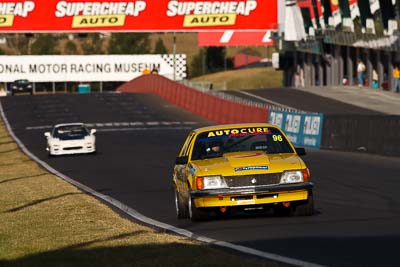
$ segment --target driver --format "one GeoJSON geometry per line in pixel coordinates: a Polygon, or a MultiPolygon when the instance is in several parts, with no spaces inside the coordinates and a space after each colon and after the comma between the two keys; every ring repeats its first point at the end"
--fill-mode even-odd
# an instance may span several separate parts
{"type": "Polygon", "coordinates": [[[206,151],[207,151],[208,154],[218,154],[222,152],[222,145],[220,141],[212,141],[206,151]]]}

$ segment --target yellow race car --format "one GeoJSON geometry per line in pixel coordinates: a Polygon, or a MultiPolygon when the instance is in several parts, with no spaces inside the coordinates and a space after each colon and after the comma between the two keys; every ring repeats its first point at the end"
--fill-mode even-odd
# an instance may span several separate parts
{"type": "Polygon", "coordinates": [[[304,148],[295,148],[281,129],[273,125],[262,123],[253,123],[249,124],[242,124],[220,125],[201,128],[191,131],[183,145],[175,162],[173,177],[173,185],[175,196],[176,213],[178,218],[189,218],[194,221],[207,219],[210,214],[225,214],[231,210],[239,208],[245,210],[260,209],[271,210],[280,215],[289,215],[306,216],[314,214],[314,207],[312,190],[313,184],[310,180],[310,172],[300,156],[305,154],[304,148]]]}

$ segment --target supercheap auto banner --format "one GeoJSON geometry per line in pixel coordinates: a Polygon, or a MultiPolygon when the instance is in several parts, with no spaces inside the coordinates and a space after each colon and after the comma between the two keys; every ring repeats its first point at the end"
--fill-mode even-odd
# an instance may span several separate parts
{"type": "Polygon", "coordinates": [[[269,112],[268,123],[276,125],[282,129],[291,141],[295,146],[301,146],[315,148],[320,148],[322,135],[323,119],[323,114],[310,114],[291,112],[280,111],[270,110],[269,112]]]}
{"type": "Polygon", "coordinates": [[[29,1],[15,0],[0,0],[0,32],[79,32],[102,31],[156,31],[160,32],[167,31],[202,31],[236,29],[248,30],[277,29],[277,0],[231,0],[221,1],[211,0],[207,1],[195,0],[190,1],[182,0],[138,0],[134,1],[110,0],[87,1],[71,0],[33,0],[29,1]]]}

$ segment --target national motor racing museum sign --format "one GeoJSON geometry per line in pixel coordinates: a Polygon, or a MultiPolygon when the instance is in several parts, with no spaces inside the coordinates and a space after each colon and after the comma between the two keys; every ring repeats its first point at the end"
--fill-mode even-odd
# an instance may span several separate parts
{"type": "Polygon", "coordinates": [[[14,0],[0,0],[0,32],[45,32],[64,31],[69,32],[80,31],[84,32],[97,31],[202,31],[234,29],[255,30],[277,28],[277,0],[234,0],[220,1],[212,0],[208,1],[160,0],[148,0],[126,1],[110,0],[106,1],[46,0],[34,0],[28,1],[14,0]]]}
{"type": "Polygon", "coordinates": [[[171,54],[163,55],[72,55],[64,56],[60,55],[44,56],[0,56],[0,81],[5,82],[11,82],[15,80],[24,78],[34,82],[45,82],[52,81],[57,82],[80,81],[84,82],[95,81],[107,82],[114,81],[129,81],[143,74],[145,69],[150,71],[156,69],[160,75],[164,76],[171,79],[182,80],[186,77],[186,55],[182,54],[173,55],[171,54]]]}

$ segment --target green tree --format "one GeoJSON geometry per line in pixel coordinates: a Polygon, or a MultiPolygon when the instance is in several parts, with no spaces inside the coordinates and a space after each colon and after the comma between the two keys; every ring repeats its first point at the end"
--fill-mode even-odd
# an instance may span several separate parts
{"type": "Polygon", "coordinates": [[[201,48],[197,55],[194,56],[190,65],[190,71],[189,75],[191,78],[194,77],[223,70],[228,69],[232,69],[233,65],[233,62],[231,58],[226,58],[226,47],[208,47],[206,48],[201,48]]]}
{"type": "Polygon", "coordinates": [[[208,47],[207,50],[206,59],[208,72],[213,73],[224,69],[225,61],[225,57],[226,51],[225,47],[208,47]]]}
{"type": "Polygon", "coordinates": [[[150,41],[148,33],[113,33],[110,40],[109,44],[109,48],[108,50],[109,54],[150,54],[150,41]]]}
{"type": "Polygon", "coordinates": [[[72,41],[70,40],[69,39],[65,45],[65,53],[68,55],[76,55],[78,51],[77,49],[77,45],[72,41]]]}
{"type": "Polygon", "coordinates": [[[53,55],[61,53],[56,49],[57,45],[57,40],[53,35],[49,34],[42,34],[38,36],[38,37],[33,43],[31,47],[31,54],[36,55],[53,55]]]}
{"type": "Polygon", "coordinates": [[[15,53],[16,54],[20,55],[29,54],[29,47],[32,41],[31,35],[27,36],[26,34],[15,33],[17,34],[11,34],[5,38],[7,38],[7,44],[15,53]]]}
{"type": "Polygon", "coordinates": [[[103,41],[98,33],[90,33],[81,38],[81,46],[83,53],[88,55],[91,54],[104,54],[103,47],[103,41]]]}
{"type": "Polygon", "coordinates": [[[199,50],[199,51],[193,58],[190,64],[190,66],[188,76],[191,78],[203,75],[207,73],[206,65],[205,62],[206,48],[203,48],[199,50]]]}
{"type": "Polygon", "coordinates": [[[168,54],[168,51],[164,44],[163,40],[160,38],[159,37],[155,45],[154,54],[168,54]]]}

